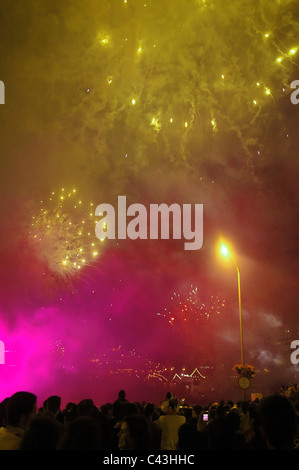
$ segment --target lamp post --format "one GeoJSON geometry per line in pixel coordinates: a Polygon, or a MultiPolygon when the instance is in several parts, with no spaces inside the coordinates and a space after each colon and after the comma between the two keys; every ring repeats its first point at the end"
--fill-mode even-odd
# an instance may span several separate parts
{"type": "Polygon", "coordinates": [[[243,335],[242,314],[241,299],[241,295],[240,274],[240,270],[235,258],[233,254],[229,248],[224,244],[222,244],[220,248],[221,254],[226,258],[230,257],[233,261],[237,270],[238,278],[238,293],[239,307],[240,329],[241,354],[241,365],[244,366],[244,354],[243,335]]]}
{"type": "MultiPolygon", "coordinates": [[[[243,368],[244,364],[244,355],[243,332],[242,315],[241,296],[240,274],[240,270],[235,258],[232,252],[228,247],[227,245],[223,244],[221,244],[220,249],[221,254],[226,258],[231,258],[233,261],[237,270],[238,278],[238,290],[239,310],[240,330],[240,334],[241,356],[241,365],[243,368]]],[[[241,382],[239,380],[239,385],[240,385],[243,390],[243,398],[246,399],[246,389],[250,385],[250,381],[247,380],[245,384],[241,386],[241,382]]]]}

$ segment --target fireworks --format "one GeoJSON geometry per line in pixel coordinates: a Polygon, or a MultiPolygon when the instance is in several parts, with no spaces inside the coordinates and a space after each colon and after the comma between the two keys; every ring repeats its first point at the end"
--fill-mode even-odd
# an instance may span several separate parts
{"type": "Polygon", "coordinates": [[[53,191],[48,199],[44,201],[40,201],[41,207],[38,215],[33,215],[29,235],[31,240],[34,244],[39,257],[48,267],[52,271],[58,274],[65,275],[72,275],[76,272],[80,271],[84,266],[89,265],[98,258],[101,248],[101,242],[95,236],[95,227],[94,202],[84,202],[78,195],[76,188],[68,192],[63,188],[59,191],[55,192],[53,191]]]}
{"type": "Polygon", "coordinates": [[[64,366],[65,352],[65,347],[62,340],[58,339],[59,340],[52,341],[50,345],[51,350],[50,353],[50,357],[54,364],[58,367],[62,367],[64,366]]]}
{"type": "Polygon", "coordinates": [[[193,327],[194,323],[198,322],[202,319],[208,319],[212,315],[217,315],[221,314],[225,307],[225,300],[221,300],[218,296],[210,296],[204,303],[198,294],[198,288],[191,285],[189,291],[181,293],[174,292],[170,299],[170,303],[168,307],[165,307],[163,311],[156,314],[165,317],[170,325],[182,330],[182,329],[186,330],[193,327]]]}

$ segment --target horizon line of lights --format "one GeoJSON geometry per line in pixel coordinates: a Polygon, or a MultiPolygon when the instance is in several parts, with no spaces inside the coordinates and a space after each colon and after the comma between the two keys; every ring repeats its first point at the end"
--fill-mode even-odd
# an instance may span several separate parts
{"type": "MultiPolygon", "coordinates": [[[[180,377],[177,373],[173,376],[172,380],[174,380],[175,377],[177,377],[181,380],[186,377],[189,378],[193,378],[193,376],[195,373],[196,372],[204,379],[206,379],[206,376],[204,376],[199,372],[198,368],[195,368],[191,374],[183,374],[182,372],[180,377]]],[[[183,368],[182,370],[184,370],[183,368]]]]}
{"type": "MultiPolygon", "coordinates": [[[[197,367],[196,367],[191,374],[187,374],[181,373],[180,375],[177,373],[174,374],[173,377],[169,380],[162,374],[158,372],[149,373],[147,377],[147,379],[150,378],[156,378],[160,379],[161,378],[167,382],[169,383],[174,381],[177,378],[181,380],[186,379],[184,378],[189,378],[193,379],[194,374],[197,373],[201,378],[206,379],[206,376],[203,376],[200,372],[197,367]]],[[[134,368],[131,370],[135,370],[134,368]]],[[[181,370],[185,370],[184,368],[181,370]]]]}

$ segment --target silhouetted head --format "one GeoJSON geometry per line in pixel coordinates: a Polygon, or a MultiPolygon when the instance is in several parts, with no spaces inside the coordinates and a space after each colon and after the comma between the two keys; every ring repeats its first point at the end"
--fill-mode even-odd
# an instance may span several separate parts
{"type": "Polygon", "coordinates": [[[260,422],[262,433],[267,441],[268,447],[276,449],[288,449],[292,448],[297,428],[295,409],[289,399],[280,395],[274,395],[263,399],[260,405],[260,422]]]}
{"type": "Polygon", "coordinates": [[[69,423],[65,429],[59,449],[64,450],[79,450],[83,451],[104,450],[104,442],[103,429],[100,422],[93,418],[89,416],[80,416],[69,423]]]}
{"type": "Polygon", "coordinates": [[[50,396],[46,401],[46,411],[50,413],[55,415],[56,414],[60,411],[61,401],[61,397],[54,395],[52,396],[50,396]]]}
{"type": "Polygon", "coordinates": [[[23,436],[20,448],[22,450],[56,450],[62,431],[62,425],[60,425],[54,417],[44,416],[38,416],[32,420],[30,426],[23,436]]]}
{"type": "Polygon", "coordinates": [[[27,425],[36,414],[36,403],[37,397],[33,394],[29,392],[17,392],[8,399],[6,407],[6,425],[17,426],[23,428],[25,428],[27,425]]]}
{"type": "Polygon", "coordinates": [[[149,432],[147,420],[143,416],[139,415],[131,415],[124,418],[121,424],[120,430],[118,434],[119,442],[118,446],[120,450],[147,450],[149,445],[149,432]]]}
{"type": "Polygon", "coordinates": [[[123,398],[124,400],[126,396],[126,392],[124,390],[120,390],[118,394],[119,399],[123,400],[123,398]]]}
{"type": "Polygon", "coordinates": [[[147,417],[149,417],[153,415],[155,411],[155,405],[152,403],[147,403],[147,405],[145,407],[144,411],[144,415],[147,417]]]}
{"type": "Polygon", "coordinates": [[[178,400],[174,398],[173,397],[170,401],[169,399],[169,404],[167,409],[166,412],[171,414],[176,413],[178,412],[179,408],[178,400]]]}

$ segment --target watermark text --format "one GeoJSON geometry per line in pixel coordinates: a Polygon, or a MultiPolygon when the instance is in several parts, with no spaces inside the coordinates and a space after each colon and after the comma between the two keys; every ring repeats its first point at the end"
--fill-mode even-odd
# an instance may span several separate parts
{"type": "Polygon", "coordinates": [[[291,342],[290,348],[295,350],[291,353],[290,359],[292,364],[294,365],[298,365],[299,363],[299,340],[295,340],[291,342]]]}
{"type": "Polygon", "coordinates": [[[141,239],[170,239],[172,234],[172,239],[185,239],[184,250],[199,250],[203,244],[203,204],[195,204],[193,209],[191,204],[183,204],[181,209],[180,204],[175,203],[168,205],[164,203],[160,204],[150,204],[149,211],[143,204],[135,203],[127,207],[126,200],[126,196],[118,196],[117,215],[114,208],[111,204],[101,204],[96,207],[95,215],[101,217],[100,221],[96,224],[95,233],[100,240],[109,239],[124,239],[128,238],[132,240],[141,239]],[[128,216],[131,220],[127,220],[128,216]]]}
{"type": "Polygon", "coordinates": [[[0,80],[0,104],[5,104],[5,87],[4,82],[0,80]]]}
{"type": "Polygon", "coordinates": [[[5,364],[5,347],[4,342],[0,340],[0,364],[5,364]]]}
{"type": "Polygon", "coordinates": [[[297,105],[299,102],[299,80],[293,80],[290,85],[292,89],[294,89],[296,90],[292,92],[290,96],[291,103],[295,105],[297,105]]]}

